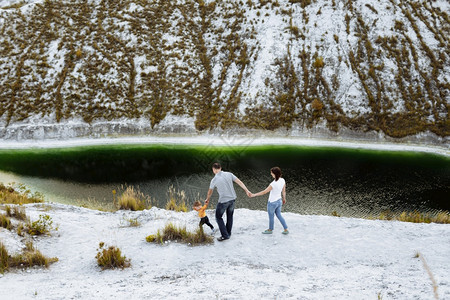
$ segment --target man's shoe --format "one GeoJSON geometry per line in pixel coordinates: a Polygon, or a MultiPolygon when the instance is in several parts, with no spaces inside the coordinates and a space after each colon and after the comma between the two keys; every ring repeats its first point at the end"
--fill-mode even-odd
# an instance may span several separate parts
{"type": "Polygon", "coordinates": [[[219,241],[223,241],[228,239],[229,238],[225,238],[222,236],[216,239],[219,241]]]}
{"type": "Polygon", "coordinates": [[[264,234],[272,234],[272,230],[269,229],[262,232],[264,234]]]}

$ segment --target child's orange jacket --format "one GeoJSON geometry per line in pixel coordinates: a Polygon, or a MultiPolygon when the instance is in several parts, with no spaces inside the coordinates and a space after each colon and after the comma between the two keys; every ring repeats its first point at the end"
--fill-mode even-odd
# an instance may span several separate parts
{"type": "Polygon", "coordinates": [[[201,219],[202,218],[206,216],[206,212],[205,211],[207,207],[206,203],[204,206],[203,205],[200,209],[196,209],[194,206],[194,210],[197,210],[198,211],[198,215],[201,219]]]}

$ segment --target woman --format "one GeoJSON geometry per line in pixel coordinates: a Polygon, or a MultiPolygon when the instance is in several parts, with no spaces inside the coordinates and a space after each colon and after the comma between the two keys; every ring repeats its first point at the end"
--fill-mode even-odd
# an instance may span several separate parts
{"type": "Polygon", "coordinates": [[[281,223],[284,229],[283,234],[287,234],[289,233],[287,225],[284,219],[281,214],[281,209],[282,205],[286,203],[286,187],[285,180],[280,176],[282,175],[280,167],[273,167],[271,170],[271,175],[275,180],[264,190],[260,192],[254,194],[249,192],[250,197],[260,196],[266,194],[270,192],[267,207],[269,218],[269,229],[265,230],[262,234],[272,234],[274,226],[274,213],[281,223]]]}

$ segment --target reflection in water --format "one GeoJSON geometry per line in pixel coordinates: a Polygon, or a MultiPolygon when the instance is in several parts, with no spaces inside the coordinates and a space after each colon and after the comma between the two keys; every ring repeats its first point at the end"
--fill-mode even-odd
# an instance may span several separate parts
{"type": "MultiPolygon", "coordinates": [[[[281,167],[287,183],[287,193],[288,203],[283,210],[304,214],[329,214],[336,212],[343,216],[361,217],[376,216],[385,211],[399,212],[416,210],[432,212],[440,210],[450,210],[450,204],[447,200],[450,189],[450,159],[422,153],[399,153],[353,150],[291,147],[257,147],[237,150],[211,149],[165,147],[161,148],[136,146],[116,148],[110,146],[84,150],[53,150],[40,153],[31,152],[15,154],[0,152],[0,167],[14,172],[0,172],[0,182],[7,183],[11,182],[22,183],[32,190],[43,193],[46,200],[75,205],[87,199],[109,205],[113,202],[113,189],[119,192],[126,185],[132,185],[153,199],[158,207],[165,207],[167,189],[172,185],[186,192],[189,202],[205,198],[212,175],[210,163],[217,160],[222,162],[224,170],[234,172],[254,193],[267,187],[271,180],[270,167],[277,165],[281,167]],[[46,165],[44,176],[53,178],[43,178],[32,172],[35,163],[46,165]],[[30,175],[16,175],[20,173],[30,175]]],[[[239,208],[266,210],[267,196],[249,199],[236,184],[238,199],[235,205],[239,208]]],[[[212,203],[218,199],[216,191],[212,203]]]]}

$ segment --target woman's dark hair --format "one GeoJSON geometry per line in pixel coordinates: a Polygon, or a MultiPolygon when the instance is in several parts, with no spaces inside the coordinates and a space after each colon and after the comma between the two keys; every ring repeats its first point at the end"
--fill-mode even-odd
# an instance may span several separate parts
{"type": "Polygon", "coordinates": [[[271,171],[275,176],[275,181],[279,181],[277,180],[281,177],[282,173],[280,168],[278,167],[273,167],[272,169],[271,167],[271,171]]]}
{"type": "Polygon", "coordinates": [[[221,170],[221,166],[220,163],[216,162],[217,163],[214,163],[212,167],[215,169],[219,170],[220,168],[221,170]]]}

